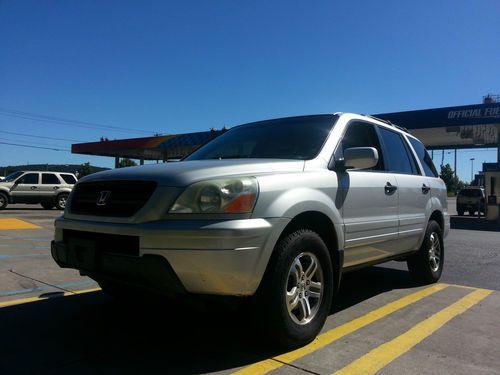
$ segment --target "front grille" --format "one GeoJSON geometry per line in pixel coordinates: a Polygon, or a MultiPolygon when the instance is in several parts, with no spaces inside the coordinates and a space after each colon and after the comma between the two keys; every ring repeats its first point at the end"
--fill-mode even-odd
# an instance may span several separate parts
{"type": "Polygon", "coordinates": [[[91,242],[96,255],[106,253],[125,255],[132,256],[139,256],[139,237],[137,236],[119,235],[89,232],[71,230],[65,229],[63,232],[63,240],[68,247],[72,243],[74,243],[83,240],[87,243],[91,242]]]}
{"type": "Polygon", "coordinates": [[[70,212],[75,214],[117,217],[128,217],[133,215],[141,209],[146,203],[153,193],[157,185],[155,182],[147,181],[102,181],[98,182],[86,182],[77,184],[74,190],[71,202],[70,212]]]}

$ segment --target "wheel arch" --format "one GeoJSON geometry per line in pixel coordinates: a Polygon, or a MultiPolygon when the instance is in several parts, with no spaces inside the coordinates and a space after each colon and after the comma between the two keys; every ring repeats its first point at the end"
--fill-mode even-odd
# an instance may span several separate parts
{"type": "MultiPolygon", "coordinates": [[[[343,239],[342,232],[337,230],[331,219],[324,213],[317,211],[307,211],[299,214],[292,219],[283,230],[276,243],[279,243],[280,240],[294,232],[301,229],[307,229],[316,232],[321,238],[327,247],[329,252],[334,274],[334,295],[338,290],[340,283],[342,272],[344,256],[342,243],[343,239]]],[[[266,268],[265,274],[267,274],[272,266],[277,252],[273,251],[266,268]]]]}
{"type": "Polygon", "coordinates": [[[437,210],[436,210],[434,211],[433,211],[429,219],[429,221],[433,220],[434,221],[438,224],[443,232],[444,232],[445,226],[443,213],[441,211],[437,210]]]}

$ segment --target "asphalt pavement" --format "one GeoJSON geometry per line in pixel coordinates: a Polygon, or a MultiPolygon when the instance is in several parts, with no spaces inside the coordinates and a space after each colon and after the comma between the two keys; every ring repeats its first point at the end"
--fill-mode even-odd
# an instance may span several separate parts
{"type": "Polygon", "coordinates": [[[60,269],[51,259],[49,246],[53,231],[53,221],[61,212],[54,210],[47,211],[35,206],[14,205],[0,212],[0,366],[0,374],[98,374],[102,373],[223,374],[422,374],[500,374],[500,296],[499,257],[500,229],[483,219],[453,216],[451,233],[446,240],[445,267],[440,283],[432,285],[416,285],[410,279],[404,262],[391,262],[346,275],[329,317],[320,335],[312,343],[294,351],[284,351],[269,344],[244,304],[237,308],[195,300],[189,301],[143,300],[135,296],[119,301],[106,296],[91,279],[79,276],[77,271],[60,269]]]}

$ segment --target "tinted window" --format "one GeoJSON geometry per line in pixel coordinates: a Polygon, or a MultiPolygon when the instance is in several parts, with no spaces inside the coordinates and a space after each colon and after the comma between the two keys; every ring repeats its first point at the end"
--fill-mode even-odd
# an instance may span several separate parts
{"type": "Polygon", "coordinates": [[[56,175],[55,174],[47,173],[43,173],[42,176],[42,184],[60,184],[60,182],[56,175]]]}
{"type": "Polygon", "coordinates": [[[279,119],[249,124],[236,127],[223,134],[199,149],[183,160],[222,159],[249,158],[268,158],[305,160],[314,158],[320,151],[334,124],[336,117],[332,115],[302,117],[279,119]]]}
{"type": "Polygon", "coordinates": [[[17,181],[18,184],[38,184],[39,177],[38,173],[28,173],[30,174],[26,174],[23,176],[18,180],[17,181]]]}
{"type": "Polygon", "coordinates": [[[459,193],[459,195],[466,197],[482,197],[482,191],[478,189],[464,189],[466,190],[461,190],[459,193]]]}
{"type": "Polygon", "coordinates": [[[360,122],[355,122],[350,124],[349,124],[346,132],[343,138],[341,150],[343,151],[349,148],[360,147],[372,147],[376,148],[378,152],[379,158],[378,164],[372,169],[377,170],[384,170],[384,161],[382,155],[379,139],[375,129],[373,125],[368,123],[360,122]]]}
{"type": "Polygon", "coordinates": [[[414,149],[421,163],[424,170],[425,175],[432,177],[438,177],[437,171],[433,163],[431,158],[425,148],[423,144],[419,141],[413,138],[409,137],[410,142],[414,149]]]}
{"type": "Polygon", "coordinates": [[[20,176],[24,172],[18,172],[20,171],[16,172],[15,172],[7,176],[4,181],[7,182],[12,182],[20,176]]]}
{"type": "Polygon", "coordinates": [[[416,167],[400,134],[381,127],[379,129],[385,148],[386,170],[396,173],[414,174],[418,173],[416,167]]]}
{"type": "Polygon", "coordinates": [[[73,175],[67,174],[61,174],[61,176],[67,184],[74,184],[78,181],[76,179],[73,175]]]}

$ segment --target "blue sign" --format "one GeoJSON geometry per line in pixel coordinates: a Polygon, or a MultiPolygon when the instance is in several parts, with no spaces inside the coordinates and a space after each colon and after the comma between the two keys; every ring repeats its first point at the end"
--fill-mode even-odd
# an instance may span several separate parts
{"type": "Polygon", "coordinates": [[[449,107],[434,109],[411,111],[381,114],[373,115],[376,117],[387,120],[396,125],[404,127],[408,129],[420,129],[459,126],[474,125],[500,124],[500,103],[493,103],[489,104],[485,104],[454,107],[449,107]]]}

